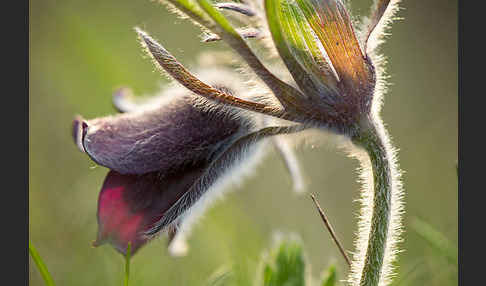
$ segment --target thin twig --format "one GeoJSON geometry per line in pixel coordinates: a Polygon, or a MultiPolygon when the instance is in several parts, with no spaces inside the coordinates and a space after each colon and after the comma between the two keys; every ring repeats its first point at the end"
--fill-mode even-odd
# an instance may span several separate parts
{"type": "Polygon", "coordinates": [[[335,233],[325,214],[321,208],[318,202],[313,194],[309,194],[312,199],[326,227],[330,233],[335,243],[338,247],[341,253],[349,266],[351,266],[351,264],[350,260],[341,244],[337,238],[335,233]]]}

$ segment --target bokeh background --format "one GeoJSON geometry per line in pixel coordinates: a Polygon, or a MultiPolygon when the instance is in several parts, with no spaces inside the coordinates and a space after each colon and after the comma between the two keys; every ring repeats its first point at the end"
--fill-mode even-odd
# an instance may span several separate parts
{"type": "MultiPolygon", "coordinates": [[[[30,0],[29,129],[29,238],[39,251],[58,285],[121,285],[123,277],[123,257],[107,246],[92,249],[91,242],[96,236],[96,205],[98,193],[107,169],[97,166],[75,148],[71,135],[71,122],[75,113],[90,118],[115,113],[111,103],[111,94],[115,88],[123,85],[132,87],[136,94],[152,94],[166,82],[143,55],[132,28],[137,25],[147,30],[188,66],[194,64],[199,52],[214,49],[228,49],[224,44],[201,44],[198,28],[170,13],[156,1],[94,0],[78,1],[30,0]]],[[[435,0],[431,1],[405,0],[398,15],[404,19],[395,23],[383,51],[389,59],[388,70],[392,84],[385,98],[383,116],[398,149],[404,184],[406,209],[403,252],[399,257],[399,272],[396,285],[457,285],[457,270],[412,228],[415,217],[426,221],[456,245],[458,233],[458,193],[456,170],[458,139],[457,28],[457,1],[435,0]]],[[[324,268],[333,263],[337,265],[341,280],[346,277],[346,266],[325,230],[308,196],[295,196],[291,190],[292,185],[282,162],[273,151],[257,170],[257,174],[226,195],[225,200],[216,203],[197,224],[189,241],[191,249],[187,257],[173,258],[168,255],[164,236],[142,248],[132,260],[131,285],[200,285],[222,266],[234,266],[241,281],[255,276],[263,252],[271,246],[276,232],[297,234],[301,238],[313,275],[317,277],[324,268]]],[[[308,144],[297,149],[307,180],[308,191],[315,193],[346,248],[352,251],[358,207],[359,186],[355,170],[359,163],[347,157],[333,145],[324,143],[320,145],[308,144]]],[[[365,15],[372,0],[351,1],[355,14],[365,15]]],[[[30,265],[30,285],[44,285],[32,259],[30,265]]]]}

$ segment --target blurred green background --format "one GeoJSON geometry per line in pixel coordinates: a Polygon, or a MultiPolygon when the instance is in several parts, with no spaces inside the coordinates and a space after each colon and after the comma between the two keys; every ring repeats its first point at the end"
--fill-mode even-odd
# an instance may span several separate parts
{"type": "MultiPolygon", "coordinates": [[[[29,128],[29,238],[38,249],[58,285],[121,285],[123,277],[123,257],[107,246],[92,249],[91,242],[96,236],[96,205],[98,193],[107,169],[97,166],[75,148],[71,135],[71,122],[75,113],[90,118],[116,113],[111,104],[111,94],[115,88],[123,85],[132,87],[137,95],[155,93],[160,84],[166,82],[143,55],[132,27],[139,26],[147,30],[186,65],[195,64],[197,52],[228,48],[223,44],[201,44],[198,28],[168,12],[164,6],[154,1],[78,1],[30,0],[29,128]]],[[[387,69],[392,84],[385,98],[383,116],[399,154],[406,196],[405,233],[399,263],[398,285],[457,285],[457,269],[439,254],[410,227],[415,217],[427,221],[456,245],[458,233],[458,194],[456,170],[458,140],[457,51],[457,1],[434,0],[430,1],[406,0],[399,14],[403,19],[393,24],[392,33],[382,50],[389,59],[387,69]]],[[[252,177],[211,208],[195,227],[189,241],[191,250],[186,258],[172,258],[167,254],[165,236],[143,247],[132,260],[132,285],[199,285],[223,265],[235,267],[242,281],[254,276],[263,251],[269,247],[276,232],[297,234],[304,243],[304,249],[315,276],[332,263],[336,263],[340,279],[345,279],[347,268],[326,231],[308,196],[295,196],[291,190],[292,185],[281,160],[273,152],[252,177]]],[[[307,178],[308,190],[316,194],[346,249],[353,250],[359,191],[356,172],[359,163],[348,158],[332,144],[300,146],[297,151],[307,178]]],[[[365,15],[372,0],[351,1],[355,14],[365,15]]],[[[31,259],[29,285],[44,285],[31,259]]]]}

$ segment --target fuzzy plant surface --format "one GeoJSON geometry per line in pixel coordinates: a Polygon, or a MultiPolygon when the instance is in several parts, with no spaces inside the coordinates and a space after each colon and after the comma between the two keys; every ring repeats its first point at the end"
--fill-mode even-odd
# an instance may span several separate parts
{"type": "MultiPolygon", "coordinates": [[[[398,0],[375,0],[369,18],[358,19],[350,15],[349,3],[337,0],[247,0],[240,3],[210,2],[206,0],[163,0],[169,9],[192,21],[204,31],[203,42],[224,41],[235,53],[233,60],[241,64],[239,73],[230,70],[228,63],[218,66],[218,56],[214,56],[216,72],[208,73],[209,66],[193,72],[187,69],[159,43],[145,31],[135,28],[143,48],[163,73],[179,84],[176,88],[165,90],[160,96],[141,104],[131,101],[129,91],[121,90],[114,95],[114,103],[122,114],[86,120],[78,116],[73,123],[73,138],[79,148],[98,164],[110,169],[100,192],[98,203],[98,235],[95,245],[109,243],[124,255],[130,243],[132,254],[162,231],[169,234],[169,246],[173,253],[183,253],[188,249],[184,239],[195,220],[232,180],[242,178],[261,160],[264,146],[271,140],[267,137],[286,138],[289,134],[312,128],[346,138],[348,153],[361,162],[360,177],[363,184],[360,219],[348,284],[364,286],[390,285],[393,275],[393,267],[401,231],[402,191],[395,151],[380,116],[385,87],[384,57],[377,50],[398,7],[398,0]],[[262,52],[257,55],[253,46],[258,46],[262,52]]],[[[293,153],[273,141],[273,146],[280,149],[297,187],[300,173],[293,153]]]]}

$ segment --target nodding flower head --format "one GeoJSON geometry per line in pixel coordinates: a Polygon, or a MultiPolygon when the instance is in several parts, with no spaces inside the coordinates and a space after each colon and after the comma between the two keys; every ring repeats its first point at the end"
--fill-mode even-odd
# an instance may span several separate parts
{"type": "MultiPolygon", "coordinates": [[[[381,101],[376,99],[376,91],[382,89],[381,83],[380,57],[375,54],[375,48],[396,7],[397,0],[376,0],[374,11],[357,33],[345,5],[339,0],[248,0],[241,3],[218,3],[214,5],[205,0],[161,0],[173,10],[193,20],[204,30],[203,42],[224,41],[240,56],[244,63],[253,73],[245,73],[258,88],[259,94],[249,93],[242,74],[232,78],[222,68],[206,82],[194,75],[161,45],[145,32],[136,28],[142,46],[160,69],[188,90],[175,89],[160,100],[153,100],[141,107],[127,100],[130,96],[123,91],[116,93],[114,99],[115,107],[127,113],[90,120],[78,117],[73,124],[73,134],[77,146],[95,162],[110,169],[102,188],[98,203],[98,238],[95,245],[108,241],[123,254],[131,241],[134,252],[161,230],[168,230],[170,240],[184,229],[192,210],[202,205],[220,180],[231,170],[249,170],[235,167],[251,158],[263,137],[294,132],[307,128],[317,127],[352,137],[364,135],[362,128],[370,128],[374,111],[378,111],[381,101]],[[247,39],[261,45],[271,53],[264,65],[248,46],[247,39]],[[234,28],[221,11],[227,11],[248,27],[234,28]],[[278,55],[281,60],[276,62],[271,54],[278,55]],[[270,121],[279,126],[267,126],[270,121]],[[270,70],[279,71],[277,77],[270,70]],[[282,62],[287,70],[282,72],[282,62]]],[[[277,140],[275,146],[280,148],[293,179],[299,181],[295,160],[287,147],[277,140]]]]}
{"type": "MultiPolygon", "coordinates": [[[[108,242],[124,254],[130,241],[133,253],[161,230],[167,230],[172,238],[203,196],[208,197],[215,185],[230,171],[238,171],[235,167],[245,163],[254,163],[263,145],[257,140],[265,136],[285,132],[285,128],[281,129],[262,128],[262,121],[243,112],[226,108],[211,106],[189,92],[180,88],[171,88],[163,94],[138,105],[130,99],[131,95],[127,89],[121,89],[114,94],[113,101],[117,109],[123,113],[117,115],[87,120],[78,116],[73,123],[73,133],[75,142],[79,148],[98,164],[110,169],[102,186],[98,201],[98,234],[94,246],[108,242]]],[[[219,77],[223,74],[226,78],[218,89],[230,94],[237,89],[237,80],[227,84],[230,74],[219,71],[219,77]]],[[[238,172],[232,172],[233,177],[240,177],[245,167],[238,172]]]]}

